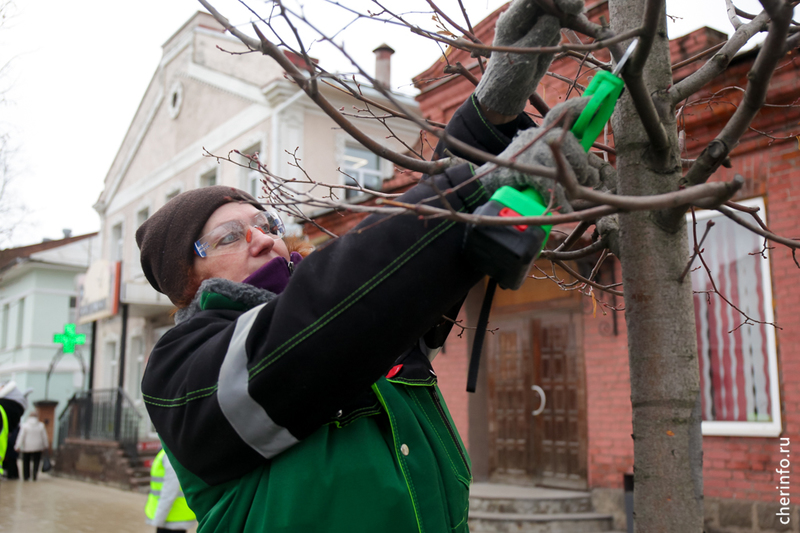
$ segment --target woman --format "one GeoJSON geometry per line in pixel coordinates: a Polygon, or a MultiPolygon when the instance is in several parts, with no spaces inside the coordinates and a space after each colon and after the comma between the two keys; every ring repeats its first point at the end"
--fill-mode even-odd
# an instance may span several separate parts
{"type": "MultiPolygon", "coordinates": [[[[436,384],[436,376],[430,362],[450,329],[443,318],[483,276],[462,255],[466,227],[451,221],[410,216],[371,215],[350,232],[304,258],[304,251],[284,239],[280,220],[243,191],[217,186],[178,194],[137,230],[143,271],[151,284],[177,304],[176,327],[160,338],[149,359],[142,386],[147,408],[203,533],[218,531],[254,533],[363,532],[467,533],[470,462],[436,384]]],[[[516,58],[506,61],[492,61],[476,92],[452,118],[447,133],[471,145],[528,164],[555,165],[546,141],[558,142],[582,184],[591,172],[583,149],[573,136],[551,128],[543,142],[529,128],[512,143],[516,131],[534,125],[521,111],[543,75],[552,56],[516,58]],[[478,100],[484,93],[504,106],[483,105],[478,100]],[[508,80],[483,92],[484,80],[508,80]],[[517,83],[497,75],[511,72],[521,78],[517,83]]],[[[398,199],[407,204],[423,203],[470,213],[501,186],[531,187],[559,204],[564,192],[550,180],[527,176],[514,171],[483,168],[480,181],[473,179],[473,168],[466,163],[425,179],[398,199]]],[[[498,23],[498,34],[532,47],[559,40],[559,20],[542,14],[533,3],[517,0],[498,23]]],[[[562,117],[564,108],[555,107],[548,116],[562,117]]],[[[586,102],[571,103],[578,113],[586,102]]]]}
{"type": "MultiPolygon", "coordinates": [[[[451,221],[405,216],[372,215],[348,233],[305,258],[294,242],[282,240],[283,226],[276,214],[242,191],[220,186],[188,191],[172,199],[137,230],[143,271],[153,287],[167,295],[178,307],[176,326],[161,338],[151,354],[141,387],[148,410],[191,508],[200,520],[199,532],[467,532],[468,492],[471,476],[469,459],[438,389],[431,362],[450,326],[433,329],[483,276],[462,257],[465,226],[451,221]]],[[[552,182],[500,170],[474,181],[472,167],[466,163],[423,181],[398,199],[403,203],[445,206],[437,192],[445,190],[448,207],[469,213],[502,185],[553,187],[552,182]]],[[[473,98],[453,118],[450,132],[497,154],[509,142],[513,132],[490,125],[473,98]]],[[[524,163],[531,141],[522,135],[508,148],[524,163]]],[[[572,151],[584,165],[587,157],[573,136],[567,135],[572,151]]],[[[523,117],[512,117],[520,126],[531,122],[523,117]]],[[[536,142],[533,158],[543,150],[536,142]]]]}
{"type": "MultiPolygon", "coordinates": [[[[176,326],[162,337],[150,356],[142,387],[148,410],[193,511],[200,521],[200,531],[466,531],[470,463],[437,387],[422,335],[482,277],[460,259],[464,227],[448,221],[420,221],[413,217],[370,217],[358,228],[304,259],[281,239],[282,224],[246,193],[222,186],[187,191],[169,202],[137,231],[143,269],[149,281],[181,307],[176,315],[176,326]]],[[[470,210],[487,196],[478,181],[447,197],[456,209],[470,210]]],[[[435,178],[439,190],[453,189],[473,174],[467,165],[435,178]]],[[[416,187],[401,200],[413,202],[437,195],[429,184],[416,187]]]]}
{"type": "Polygon", "coordinates": [[[40,422],[35,411],[29,415],[27,420],[21,425],[14,449],[22,452],[23,464],[23,480],[28,481],[32,477],[33,481],[37,481],[37,475],[39,470],[39,466],[43,451],[47,449],[49,445],[47,432],[44,424],[40,422]],[[33,469],[31,472],[31,460],[33,463],[33,469]]]}

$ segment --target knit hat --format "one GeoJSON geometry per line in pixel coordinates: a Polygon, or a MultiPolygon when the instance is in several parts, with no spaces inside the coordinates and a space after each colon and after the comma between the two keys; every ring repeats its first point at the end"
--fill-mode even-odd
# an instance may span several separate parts
{"type": "Polygon", "coordinates": [[[136,233],[136,241],[140,249],[141,265],[146,278],[156,290],[165,294],[175,304],[187,289],[187,279],[194,260],[193,244],[199,238],[204,225],[217,208],[229,202],[246,202],[261,210],[265,209],[257,200],[244,191],[229,186],[213,186],[191,190],[178,195],[170,200],[139,227],[136,233]]]}

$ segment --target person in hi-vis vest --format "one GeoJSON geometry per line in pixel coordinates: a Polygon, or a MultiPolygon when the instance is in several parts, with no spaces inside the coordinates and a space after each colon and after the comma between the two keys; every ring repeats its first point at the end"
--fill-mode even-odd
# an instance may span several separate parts
{"type": "Polygon", "coordinates": [[[196,525],[196,516],[188,506],[176,474],[163,450],[161,450],[154,459],[151,469],[151,476],[150,491],[145,509],[146,523],[157,528],[157,533],[184,531],[196,525]]]}
{"type": "MultiPolygon", "coordinates": [[[[13,380],[5,383],[0,383],[0,477],[4,472],[2,464],[10,447],[13,451],[14,441],[9,445],[9,437],[19,426],[19,422],[28,406],[28,402],[27,397],[33,389],[29,389],[23,393],[17,386],[13,380]]],[[[13,468],[16,470],[16,463],[13,468]]]]}

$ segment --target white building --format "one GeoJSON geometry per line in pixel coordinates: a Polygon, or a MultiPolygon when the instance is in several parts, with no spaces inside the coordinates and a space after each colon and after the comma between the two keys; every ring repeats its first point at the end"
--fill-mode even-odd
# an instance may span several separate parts
{"type": "Polygon", "coordinates": [[[0,250],[0,383],[13,379],[21,390],[33,389],[29,397],[30,404],[45,399],[59,402],[55,413],[59,413],[69,398],[89,385],[90,327],[78,328],[78,332],[86,335],[85,344],[76,349],[74,356],[64,355],[53,368],[48,383],[47,374],[55,356],[59,355],[62,346],[53,342],[54,334],[63,333],[66,324],[76,322],[76,305],[78,294],[76,277],[84,273],[91,262],[99,257],[99,240],[94,233],[4,250],[0,250]]]}

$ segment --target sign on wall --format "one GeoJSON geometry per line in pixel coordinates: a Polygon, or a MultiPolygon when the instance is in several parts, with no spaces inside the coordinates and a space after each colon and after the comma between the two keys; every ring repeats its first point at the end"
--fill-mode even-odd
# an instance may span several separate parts
{"type": "Polygon", "coordinates": [[[82,280],[79,280],[78,319],[78,324],[84,324],[116,315],[119,308],[119,301],[121,270],[121,261],[112,262],[105,260],[99,260],[91,265],[82,280]]]}

